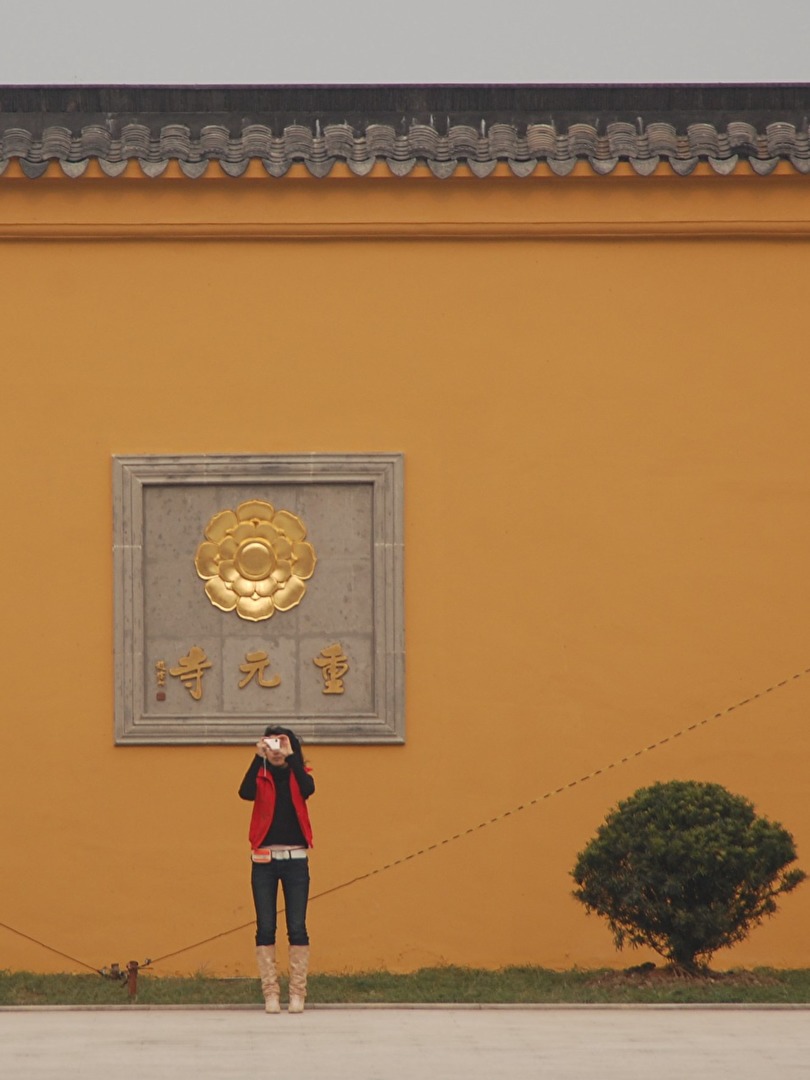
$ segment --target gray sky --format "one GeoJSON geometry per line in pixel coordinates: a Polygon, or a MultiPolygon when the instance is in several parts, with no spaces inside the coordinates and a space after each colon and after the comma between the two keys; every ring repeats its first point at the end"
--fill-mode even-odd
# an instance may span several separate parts
{"type": "Polygon", "coordinates": [[[157,83],[190,84],[242,83],[687,82],[810,82],[810,0],[495,0],[411,0],[400,4],[375,0],[121,0],[0,0],[0,83],[157,83]]]}

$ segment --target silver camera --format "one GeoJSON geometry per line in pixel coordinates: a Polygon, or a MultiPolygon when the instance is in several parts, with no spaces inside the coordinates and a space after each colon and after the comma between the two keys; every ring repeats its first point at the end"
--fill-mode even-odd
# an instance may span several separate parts
{"type": "Polygon", "coordinates": [[[269,750],[280,751],[282,746],[281,739],[277,736],[264,737],[263,741],[269,750]]]}

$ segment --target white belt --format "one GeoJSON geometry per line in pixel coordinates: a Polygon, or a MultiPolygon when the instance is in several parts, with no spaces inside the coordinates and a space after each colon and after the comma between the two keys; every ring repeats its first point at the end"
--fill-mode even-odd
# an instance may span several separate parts
{"type": "Polygon", "coordinates": [[[308,853],[307,849],[276,850],[267,848],[260,848],[252,852],[252,862],[269,862],[273,860],[303,859],[307,858],[308,853]]]}

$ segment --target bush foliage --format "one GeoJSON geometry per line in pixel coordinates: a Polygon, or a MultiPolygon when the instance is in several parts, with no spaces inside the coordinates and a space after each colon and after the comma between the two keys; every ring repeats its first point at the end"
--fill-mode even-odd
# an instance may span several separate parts
{"type": "Polygon", "coordinates": [[[606,917],[617,948],[647,945],[673,964],[690,971],[707,964],[713,952],[743,940],[756,925],[776,911],[776,897],[793,890],[807,877],[801,869],[786,869],[797,859],[793,836],[779,824],[758,816],[750,802],[717,784],[673,780],[639,790],[610,813],[579,857],[571,874],[578,886],[573,895],[590,911],[606,917]]]}

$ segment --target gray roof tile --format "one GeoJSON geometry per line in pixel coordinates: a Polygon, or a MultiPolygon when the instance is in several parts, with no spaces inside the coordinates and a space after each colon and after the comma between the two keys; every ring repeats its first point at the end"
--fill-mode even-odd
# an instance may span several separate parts
{"type": "Polygon", "coordinates": [[[609,175],[620,161],[627,161],[640,176],[650,175],[664,160],[678,175],[687,175],[704,160],[720,175],[729,175],[743,159],[764,176],[785,160],[801,173],[810,172],[810,86],[753,86],[385,87],[66,87],[0,87],[0,174],[15,157],[28,177],[37,178],[56,159],[67,177],[83,176],[89,160],[97,160],[107,176],[119,176],[129,160],[136,159],[147,176],[160,176],[174,159],[188,178],[203,176],[213,160],[230,176],[242,176],[250,160],[260,160],[270,176],[282,177],[294,163],[303,162],[314,177],[328,176],[336,161],[345,162],[355,175],[364,176],[381,160],[397,177],[409,174],[418,163],[426,164],[436,177],[447,178],[463,165],[482,178],[504,161],[515,176],[530,176],[542,162],[560,177],[568,175],[578,161],[587,161],[596,174],[609,175]]]}

